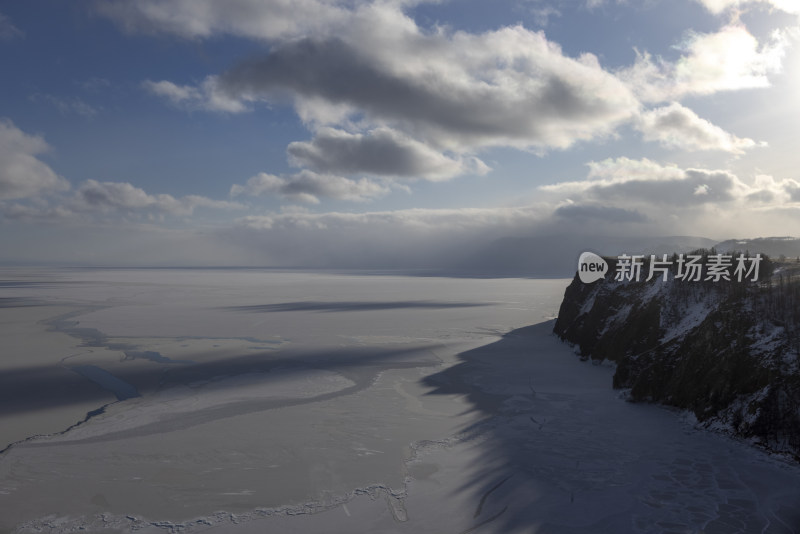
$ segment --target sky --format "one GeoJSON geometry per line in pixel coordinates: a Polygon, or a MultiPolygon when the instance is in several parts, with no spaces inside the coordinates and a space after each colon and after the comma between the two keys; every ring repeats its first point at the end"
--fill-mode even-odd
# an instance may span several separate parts
{"type": "Polygon", "coordinates": [[[366,267],[370,268],[455,266],[515,238],[537,239],[540,246],[599,243],[605,237],[701,236],[717,240],[800,234],[800,154],[795,143],[800,136],[800,2],[793,0],[272,0],[26,0],[0,2],[0,59],[4,72],[0,86],[0,264],[366,267]]]}

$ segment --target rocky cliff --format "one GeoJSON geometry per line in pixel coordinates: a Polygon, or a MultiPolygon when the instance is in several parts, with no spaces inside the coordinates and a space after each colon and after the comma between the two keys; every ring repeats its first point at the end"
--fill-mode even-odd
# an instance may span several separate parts
{"type": "Polygon", "coordinates": [[[726,430],[773,450],[800,458],[800,281],[785,280],[780,269],[767,262],[760,282],[693,282],[676,280],[672,271],[665,282],[659,276],[650,281],[614,281],[614,259],[609,259],[612,265],[607,277],[591,284],[582,283],[577,275],[566,290],[554,331],[565,341],[574,344],[581,357],[617,362],[612,386],[628,391],[630,400],[657,402],[692,411],[702,426],[726,430]]]}

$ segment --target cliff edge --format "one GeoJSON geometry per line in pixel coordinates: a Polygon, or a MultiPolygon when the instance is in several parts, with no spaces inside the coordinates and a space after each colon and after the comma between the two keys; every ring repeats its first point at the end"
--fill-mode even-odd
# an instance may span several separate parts
{"type": "Polygon", "coordinates": [[[574,345],[583,359],[612,360],[617,364],[612,387],[627,390],[630,400],[656,402],[691,411],[702,426],[730,432],[772,450],[800,458],[800,297],[800,278],[791,275],[792,266],[775,264],[766,260],[760,282],[714,281],[693,282],[677,279],[673,269],[666,280],[656,276],[651,281],[614,280],[615,259],[608,259],[612,266],[605,278],[589,284],[581,282],[577,274],[565,292],[554,331],[561,339],[574,345]]]}

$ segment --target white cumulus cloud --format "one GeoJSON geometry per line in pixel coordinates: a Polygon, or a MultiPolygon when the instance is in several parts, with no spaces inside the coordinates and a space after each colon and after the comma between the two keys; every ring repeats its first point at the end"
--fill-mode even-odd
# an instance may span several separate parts
{"type": "Polygon", "coordinates": [[[490,147],[507,146],[541,152],[613,135],[615,128],[637,116],[639,103],[627,84],[601,66],[597,57],[589,53],[572,58],[542,33],[517,26],[477,33],[441,28],[423,29],[403,11],[404,2],[366,2],[304,1],[293,5],[237,0],[229,3],[140,0],[112,3],[100,9],[132,30],[148,27],[196,38],[227,33],[272,41],[268,54],[240,62],[227,71],[193,84],[175,80],[145,81],[146,90],[184,108],[239,113],[260,101],[277,106],[289,102],[315,135],[310,141],[292,143],[287,150],[292,162],[318,173],[447,179],[462,174],[488,172],[488,167],[477,157],[480,151],[490,147]],[[313,11],[320,31],[312,31],[302,14],[313,11]],[[257,21],[286,19],[281,30],[257,21]],[[373,148],[386,154],[384,162],[369,154],[373,148]]]}
{"type": "Polygon", "coordinates": [[[780,72],[789,41],[786,33],[779,30],[774,31],[768,42],[760,43],[742,24],[730,24],[713,33],[692,33],[679,45],[682,55],[677,61],[671,62],[644,52],[639,54],[634,65],[619,72],[619,76],[627,81],[642,101],[657,102],[676,100],[687,95],[707,95],[723,91],[766,87],[770,86],[769,75],[780,72]]]}
{"type": "Polygon", "coordinates": [[[718,150],[740,155],[746,150],[759,145],[754,140],[747,138],[740,138],[701,118],[690,109],[674,101],[670,105],[643,112],[637,126],[643,133],[645,140],[659,142],[669,147],[692,151],[697,150],[718,150]]]}
{"type": "Polygon", "coordinates": [[[241,113],[249,110],[248,103],[253,100],[245,95],[233,96],[219,88],[217,76],[208,76],[198,86],[186,85],[179,85],[166,80],[157,81],[147,80],[141,83],[145,90],[157,96],[165,99],[174,105],[190,109],[199,109],[229,113],[241,113]]]}
{"type": "Polygon", "coordinates": [[[623,208],[637,208],[646,212],[658,213],[657,220],[664,220],[665,215],[703,205],[724,208],[749,210],[757,208],[780,207],[794,201],[792,195],[797,182],[791,179],[777,180],[770,176],[759,175],[749,184],[731,171],[716,169],[683,169],[675,165],[663,165],[646,158],[637,160],[621,157],[588,163],[589,171],[586,179],[541,186],[540,190],[551,195],[552,200],[566,199],[570,202],[590,202],[623,208]]]}
{"type": "Polygon", "coordinates": [[[308,170],[304,170],[298,173],[287,176],[278,176],[262,172],[252,177],[243,185],[235,184],[230,191],[231,196],[246,195],[250,196],[277,195],[288,200],[312,204],[319,203],[321,197],[360,202],[368,201],[389,194],[391,187],[365,178],[354,180],[335,175],[317,173],[308,170]]]}
{"type": "Polygon", "coordinates": [[[140,188],[125,182],[100,182],[93,180],[88,180],[79,187],[74,196],[66,206],[74,212],[98,212],[108,214],[118,214],[122,215],[152,213],[156,215],[165,215],[182,216],[191,215],[196,208],[201,207],[220,209],[242,209],[242,205],[234,202],[214,200],[196,195],[190,195],[177,198],[167,194],[150,194],[140,188]]]}
{"type": "Polygon", "coordinates": [[[800,3],[795,0],[696,0],[713,13],[720,14],[730,9],[742,9],[751,6],[759,5],[774,8],[792,14],[800,14],[800,3]]]}
{"type": "Polygon", "coordinates": [[[30,197],[49,192],[63,191],[69,188],[69,183],[63,178],[57,175],[47,164],[36,157],[47,151],[49,147],[42,137],[27,134],[18,128],[8,119],[0,119],[0,199],[16,199],[30,197]]]}
{"type": "Polygon", "coordinates": [[[225,34],[260,39],[290,38],[309,33],[319,33],[345,19],[357,2],[351,0],[128,0],[104,0],[95,2],[95,8],[101,14],[117,22],[127,31],[149,33],[157,32],[174,34],[187,38],[204,38],[219,34],[225,34]]]}

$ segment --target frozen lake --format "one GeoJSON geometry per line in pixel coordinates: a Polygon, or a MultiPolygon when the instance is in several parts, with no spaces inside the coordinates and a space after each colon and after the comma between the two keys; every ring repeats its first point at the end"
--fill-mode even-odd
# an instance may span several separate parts
{"type": "Polygon", "coordinates": [[[470,279],[249,270],[6,270],[0,271],[0,328],[4,345],[0,365],[0,479],[0,532],[138,531],[277,532],[519,532],[557,533],[800,532],[800,469],[731,439],[694,429],[677,414],[657,407],[625,403],[611,387],[611,368],[583,363],[549,332],[568,280],[470,279]]]}

